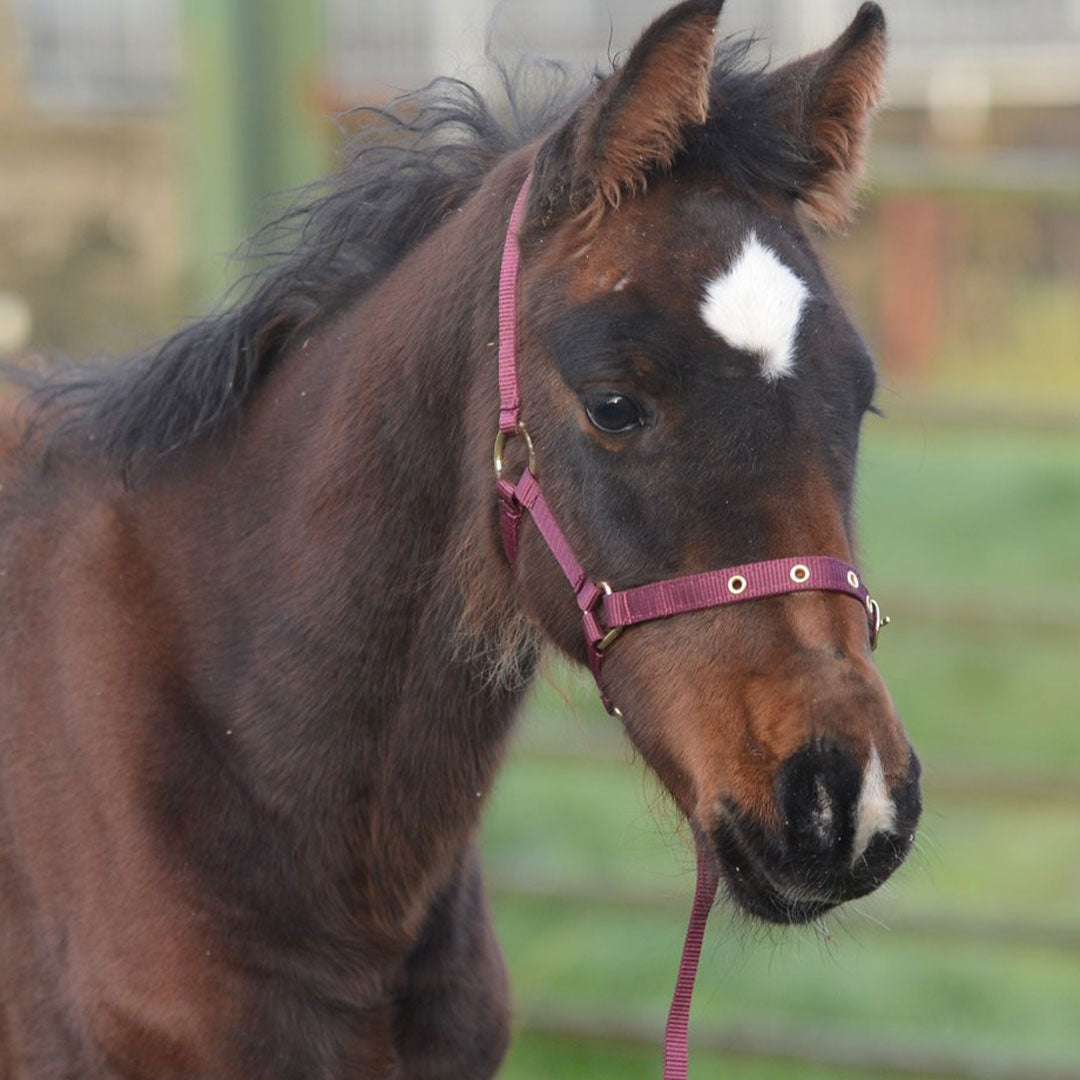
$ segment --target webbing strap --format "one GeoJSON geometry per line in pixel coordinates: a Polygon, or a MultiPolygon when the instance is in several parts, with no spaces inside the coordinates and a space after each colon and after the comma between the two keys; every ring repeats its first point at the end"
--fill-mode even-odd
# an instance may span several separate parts
{"type": "Polygon", "coordinates": [[[520,254],[518,233],[532,179],[531,171],[523,183],[514,203],[506,233],[500,273],[499,294],[499,316],[498,377],[500,401],[499,430],[508,433],[515,432],[520,418],[520,401],[517,377],[516,352],[516,299],[520,254]]]}
{"type": "Polygon", "coordinates": [[[844,561],[827,556],[796,556],[762,561],[658,581],[605,596],[603,607],[604,621],[607,626],[627,626],[668,616],[771,596],[810,590],[845,592],[867,607],[869,594],[854,568],[844,561]]]}
{"type": "Polygon", "coordinates": [[[663,1080],[688,1080],[688,1038],[691,1003],[707,920],[715,900],[718,884],[718,872],[714,861],[705,849],[703,840],[699,840],[697,851],[697,882],[672,1001],[665,1029],[663,1080]]]}

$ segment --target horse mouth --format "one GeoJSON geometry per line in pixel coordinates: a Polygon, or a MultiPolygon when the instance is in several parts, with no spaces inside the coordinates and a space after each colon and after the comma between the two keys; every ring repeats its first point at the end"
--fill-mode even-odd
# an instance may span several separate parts
{"type": "Polygon", "coordinates": [[[850,897],[817,893],[806,886],[787,885],[777,880],[764,864],[763,856],[755,852],[735,821],[728,819],[716,827],[711,834],[712,846],[730,897],[741,910],[766,922],[783,925],[798,925],[811,923],[850,897]]]}

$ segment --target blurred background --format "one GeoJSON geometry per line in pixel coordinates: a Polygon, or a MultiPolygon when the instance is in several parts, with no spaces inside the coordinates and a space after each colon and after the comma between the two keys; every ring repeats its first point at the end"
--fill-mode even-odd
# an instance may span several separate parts
{"type": "MultiPolygon", "coordinates": [[[[877,126],[865,209],[848,234],[825,242],[838,279],[881,361],[883,419],[867,418],[859,500],[863,567],[893,621],[877,655],[926,767],[926,808],[919,850],[883,893],[850,907],[818,929],[765,933],[719,911],[710,930],[694,1012],[695,1074],[736,1078],[1080,1078],[1080,0],[899,0],[887,6],[892,42],[888,105],[877,126]]],[[[226,257],[274,205],[274,193],[307,181],[331,166],[343,135],[336,115],[452,72],[483,84],[486,41],[502,56],[549,55],[586,68],[617,54],[664,4],[655,0],[150,0],[0,0],[0,356],[122,354],[205,310],[241,269],[226,257]]],[[[692,855],[680,824],[581,678],[555,666],[541,679],[487,819],[485,843],[498,924],[516,989],[518,1034],[504,1077],[653,1077],[692,887],[692,855]]],[[[727,31],[757,31],[777,61],[828,42],[854,13],[851,0],[728,0],[727,31]]]]}

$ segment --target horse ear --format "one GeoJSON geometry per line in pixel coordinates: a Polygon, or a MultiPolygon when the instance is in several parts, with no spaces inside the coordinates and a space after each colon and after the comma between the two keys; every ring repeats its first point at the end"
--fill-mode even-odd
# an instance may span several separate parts
{"type": "Polygon", "coordinates": [[[872,114],[880,98],[884,77],[886,36],[884,15],[877,3],[863,3],[851,24],[831,46],[783,66],[771,75],[773,90],[779,97],[780,114],[809,163],[809,175],[801,190],[801,201],[812,219],[825,228],[840,226],[850,218],[864,169],[864,155],[872,114]]]}
{"type": "Polygon", "coordinates": [[[710,74],[714,57],[716,24],[724,0],[686,0],[665,12],[644,31],[619,69],[602,81],[563,127],[544,144],[537,157],[534,207],[541,206],[545,217],[563,209],[590,214],[618,205],[623,195],[644,189],[649,172],[670,167],[691,128],[704,123],[708,112],[710,74]]]}

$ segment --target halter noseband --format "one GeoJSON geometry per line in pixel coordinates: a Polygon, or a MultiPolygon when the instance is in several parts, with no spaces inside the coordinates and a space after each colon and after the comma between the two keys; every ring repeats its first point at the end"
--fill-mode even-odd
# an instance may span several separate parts
{"type": "Polygon", "coordinates": [[[537,479],[534,447],[521,418],[516,349],[517,283],[520,264],[518,233],[532,179],[530,172],[517,195],[508,226],[502,258],[499,289],[499,324],[498,375],[500,399],[499,428],[493,452],[503,548],[512,567],[516,561],[519,529],[524,511],[528,512],[573,589],[581,615],[588,662],[608,713],[621,715],[608,696],[600,678],[605,652],[627,626],[688,612],[766,597],[810,590],[846,593],[860,602],[867,615],[871,646],[875,648],[879,630],[889,622],[853,567],[837,558],[817,555],[766,560],[719,570],[672,578],[624,590],[615,590],[605,581],[594,581],[582,567],[544,496],[537,479]],[[528,464],[515,485],[505,478],[503,456],[508,439],[519,435],[527,446],[528,464]]]}

